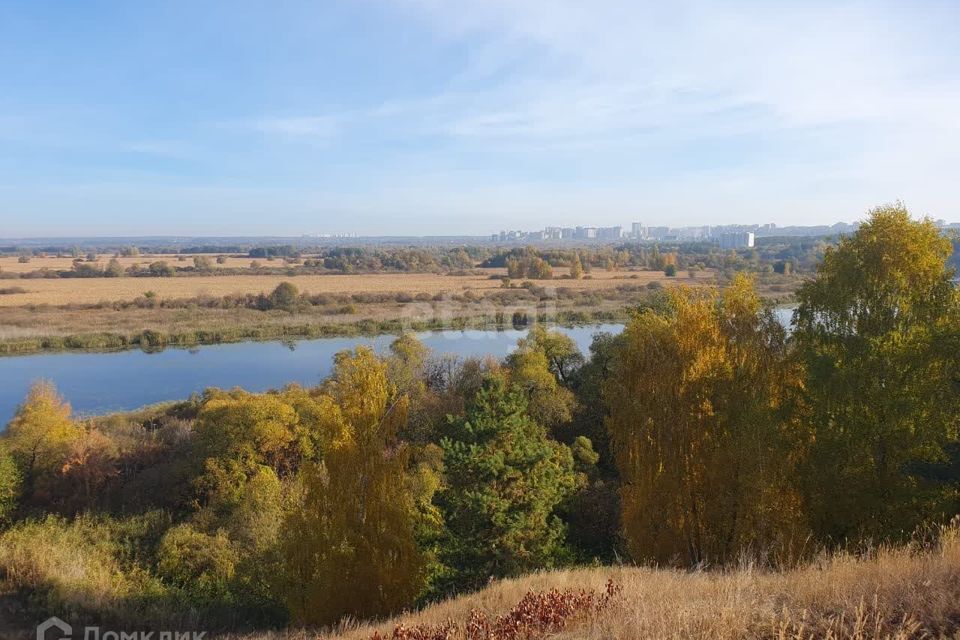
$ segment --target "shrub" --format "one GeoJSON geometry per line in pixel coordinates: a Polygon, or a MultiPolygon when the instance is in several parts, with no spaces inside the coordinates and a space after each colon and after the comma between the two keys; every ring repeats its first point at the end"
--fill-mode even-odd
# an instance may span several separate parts
{"type": "Polygon", "coordinates": [[[0,295],[9,295],[26,293],[28,291],[22,287],[16,286],[10,287],[0,288],[0,295]]]}
{"type": "Polygon", "coordinates": [[[8,524],[13,513],[17,506],[21,485],[21,479],[19,471],[12,456],[11,456],[3,442],[0,442],[0,529],[8,524]]]}
{"type": "Polygon", "coordinates": [[[289,311],[295,310],[299,301],[299,292],[296,286],[289,282],[281,282],[271,293],[268,298],[270,308],[281,309],[289,311]]]}
{"type": "Polygon", "coordinates": [[[32,594],[32,604],[43,611],[56,611],[68,614],[91,612],[105,613],[115,609],[124,595],[126,585],[112,551],[109,536],[92,518],[80,518],[71,523],[53,515],[43,520],[21,524],[0,536],[0,567],[8,584],[16,589],[29,590],[32,594]]]}
{"type": "Polygon", "coordinates": [[[159,277],[172,277],[175,273],[175,269],[164,261],[157,261],[150,264],[147,271],[150,276],[159,277]]]}
{"type": "Polygon", "coordinates": [[[166,335],[158,331],[148,329],[141,332],[136,341],[142,349],[154,349],[161,348],[166,345],[167,341],[166,335]]]}
{"type": "Polygon", "coordinates": [[[220,532],[212,536],[198,531],[188,524],[182,524],[169,529],[161,541],[157,556],[157,569],[160,576],[188,593],[195,598],[202,601],[221,601],[229,598],[229,584],[234,575],[237,560],[235,552],[230,548],[230,542],[224,533],[220,532]]]}
{"type": "MultiPolygon", "coordinates": [[[[506,614],[492,619],[484,612],[472,608],[465,624],[449,620],[438,625],[421,624],[408,628],[401,624],[395,627],[390,640],[453,640],[462,638],[466,640],[535,640],[560,633],[576,622],[588,621],[611,606],[620,596],[623,588],[609,580],[604,592],[582,589],[552,589],[548,591],[528,591],[518,603],[506,614]]],[[[388,640],[376,631],[370,640],[388,640]]]]}
{"type": "Polygon", "coordinates": [[[125,271],[121,263],[115,258],[111,258],[103,272],[105,277],[121,277],[125,275],[125,271]]]}

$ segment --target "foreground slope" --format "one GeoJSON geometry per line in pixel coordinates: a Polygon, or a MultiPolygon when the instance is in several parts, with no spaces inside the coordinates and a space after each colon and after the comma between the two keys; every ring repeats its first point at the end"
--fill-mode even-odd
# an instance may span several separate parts
{"type": "Polygon", "coordinates": [[[397,626],[439,625],[453,620],[458,630],[447,636],[398,636],[405,638],[463,638],[471,610],[479,610],[492,617],[507,613],[529,591],[587,588],[602,592],[609,579],[622,588],[617,602],[599,614],[571,621],[560,634],[537,634],[523,637],[581,638],[585,640],[659,638],[843,638],[858,639],[903,638],[960,638],[960,540],[955,529],[948,532],[937,545],[921,550],[916,546],[868,551],[859,558],[844,554],[820,558],[800,568],[782,572],[759,571],[748,565],[738,570],[689,572],[676,570],[628,567],[609,567],[542,573],[496,583],[477,593],[443,602],[377,625],[345,625],[338,632],[325,634],[303,631],[245,636],[246,640],[277,640],[281,638],[368,639],[376,632],[389,639],[397,626]]]}

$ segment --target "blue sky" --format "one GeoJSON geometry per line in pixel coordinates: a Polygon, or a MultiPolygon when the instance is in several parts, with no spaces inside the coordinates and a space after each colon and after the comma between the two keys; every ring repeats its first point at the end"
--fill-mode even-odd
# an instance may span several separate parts
{"type": "Polygon", "coordinates": [[[697,2],[466,0],[373,0],[298,2],[60,2],[0,0],[0,237],[83,235],[294,235],[323,232],[371,234],[484,234],[504,228],[642,222],[656,226],[754,222],[813,224],[857,219],[873,205],[901,198],[916,213],[960,221],[960,2],[697,2]]]}

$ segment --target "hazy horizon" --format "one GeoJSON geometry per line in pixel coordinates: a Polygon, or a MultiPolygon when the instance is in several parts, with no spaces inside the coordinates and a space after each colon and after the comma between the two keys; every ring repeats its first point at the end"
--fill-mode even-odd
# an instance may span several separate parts
{"type": "Polygon", "coordinates": [[[70,4],[22,1],[0,4],[0,238],[138,236],[289,236],[322,233],[392,236],[486,235],[498,230],[631,223],[673,227],[726,224],[827,225],[858,220],[873,206],[900,199],[917,215],[960,221],[957,175],[960,161],[960,42],[955,33],[960,7],[956,2],[878,3],[717,4],[697,1],[664,6],[620,0],[592,3],[491,0],[365,0],[354,2],[260,4],[126,3],[70,4]]]}

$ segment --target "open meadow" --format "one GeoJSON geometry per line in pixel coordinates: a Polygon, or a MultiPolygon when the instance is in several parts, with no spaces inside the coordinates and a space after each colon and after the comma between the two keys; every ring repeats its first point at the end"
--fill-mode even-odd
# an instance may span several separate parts
{"type": "MultiPolygon", "coordinates": [[[[96,261],[89,262],[82,256],[83,263],[106,267],[109,261],[115,258],[124,268],[135,267],[145,267],[154,262],[163,261],[173,266],[192,266],[194,257],[205,257],[210,259],[210,269],[231,269],[250,268],[251,264],[258,261],[264,265],[284,264],[279,260],[268,262],[265,258],[258,259],[232,254],[223,254],[206,253],[202,254],[145,254],[134,256],[116,256],[98,253],[96,261]]],[[[28,261],[24,262],[16,255],[0,256],[0,274],[5,273],[23,274],[45,269],[51,271],[70,271],[76,258],[56,255],[30,256],[28,261]]]]}
{"type": "MultiPolygon", "coordinates": [[[[394,332],[404,328],[422,330],[450,327],[501,325],[516,317],[550,319],[566,323],[624,320],[635,306],[660,290],[674,286],[714,287],[723,283],[724,275],[713,269],[684,270],[669,278],[663,271],[626,268],[614,270],[596,269],[577,280],[561,274],[551,279],[515,279],[505,283],[506,268],[480,268],[450,273],[371,273],[345,274],[250,273],[214,275],[179,274],[172,277],[0,278],[0,354],[11,355],[68,349],[114,350],[132,347],[205,344],[253,339],[297,338],[394,332]],[[277,306],[269,300],[273,292],[284,282],[295,288],[297,303],[277,306]]],[[[788,302],[802,279],[795,275],[758,275],[757,292],[774,304],[788,302]]]]}
{"type": "MultiPolygon", "coordinates": [[[[397,273],[341,275],[248,275],[171,277],[77,278],[0,280],[0,287],[16,286],[24,292],[0,295],[0,308],[30,305],[50,305],[54,306],[96,304],[100,302],[129,301],[151,292],[162,299],[268,293],[283,281],[292,282],[301,292],[312,294],[394,293],[461,294],[469,290],[480,292],[501,288],[505,269],[479,269],[470,275],[448,275],[428,273],[397,273]]],[[[693,279],[686,273],[670,278],[659,271],[595,271],[580,280],[558,278],[536,281],[539,286],[585,290],[611,289],[623,284],[642,285],[657,282],[666,285],[677,283],[698,284],[712,284],[716,276],[713,272],[705,270],[693,273],[693,279]]]]}

